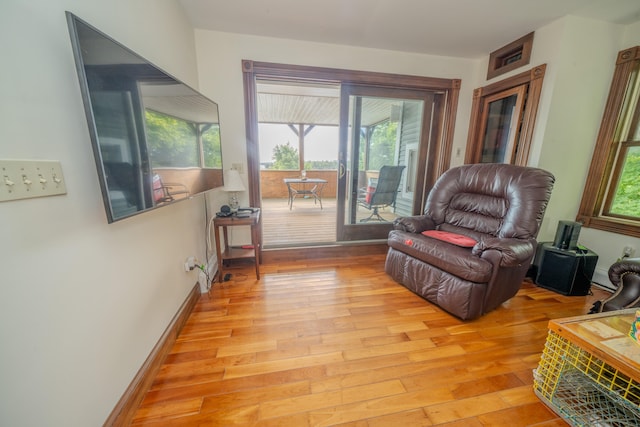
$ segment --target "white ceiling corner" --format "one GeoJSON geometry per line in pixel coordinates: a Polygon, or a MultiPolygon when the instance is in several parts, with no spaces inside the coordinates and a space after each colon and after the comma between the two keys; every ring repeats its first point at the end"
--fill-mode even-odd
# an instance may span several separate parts
{"type": "Polygon", "coordinates": [[[481,57],[530,32],[566,15],[575,15],[620,24],[630,24],[640,20],[640,0],[326,0],[320,1],[300,0],[179,0],[195,28],[235,33],[420,53],[455,57],[472,58],[481,57]]]}

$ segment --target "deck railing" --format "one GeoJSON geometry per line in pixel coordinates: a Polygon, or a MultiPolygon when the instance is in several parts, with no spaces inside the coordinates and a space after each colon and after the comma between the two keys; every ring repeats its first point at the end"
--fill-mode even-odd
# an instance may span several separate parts
{"type": "MultiPolygon", "coordinates": [[[[300,170],[269,170],[265,169],[260,171],[261,194],[262,198],[288,198],[288,192],[287,187],[283,180],[286,178],[296,178],[300,177],[300,170]]],[[[307,178],[326,179],[327,183],[322,192],[322,198],[335,198],[337,193],[337,170],[310,170],[306,172],[307,178]]]]}

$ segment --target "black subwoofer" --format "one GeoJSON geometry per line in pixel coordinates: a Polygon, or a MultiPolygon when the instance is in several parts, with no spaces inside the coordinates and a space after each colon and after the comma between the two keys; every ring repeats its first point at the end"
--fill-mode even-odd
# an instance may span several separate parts
{"type": "Polygon", "coordinates": [[[588,249],[566,250],[559,249],[550,243],[542,243],[536,256],[537,273],[535,282],[538,286],[552,290],[565,295],[577,296],[589,294],[593,275],[598,259],[598,255],[588,249]]]}

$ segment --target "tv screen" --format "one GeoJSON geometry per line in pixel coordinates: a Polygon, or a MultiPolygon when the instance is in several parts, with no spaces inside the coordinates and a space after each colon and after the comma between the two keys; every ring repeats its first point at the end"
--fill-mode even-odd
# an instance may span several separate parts
{"type": "Polygon", "coordinates": [[[108,221],[112,222],[179,201],[223,185],[223,174],[218,105],[67,11],[67,17],[76,64],[99,180],[108,221]]]}

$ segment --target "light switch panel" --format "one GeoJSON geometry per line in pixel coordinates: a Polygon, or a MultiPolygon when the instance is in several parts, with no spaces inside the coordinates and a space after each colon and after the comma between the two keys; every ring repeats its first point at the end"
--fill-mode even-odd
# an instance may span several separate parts
{"type": "Polygon", "coordinates": [[[236,170],[241,174],[243,174],[244,173],[243,168],[243,163],[232,163],[231,165],[231,169],[235,169],[236,170]]]}
{"type": "Polygon", "coordinates": [[[0,159],[0,201],[8,201],[22,199],[66,194],[66,188],[61,165],[59,161],[43,160],[12,160],[0,159]]]}

